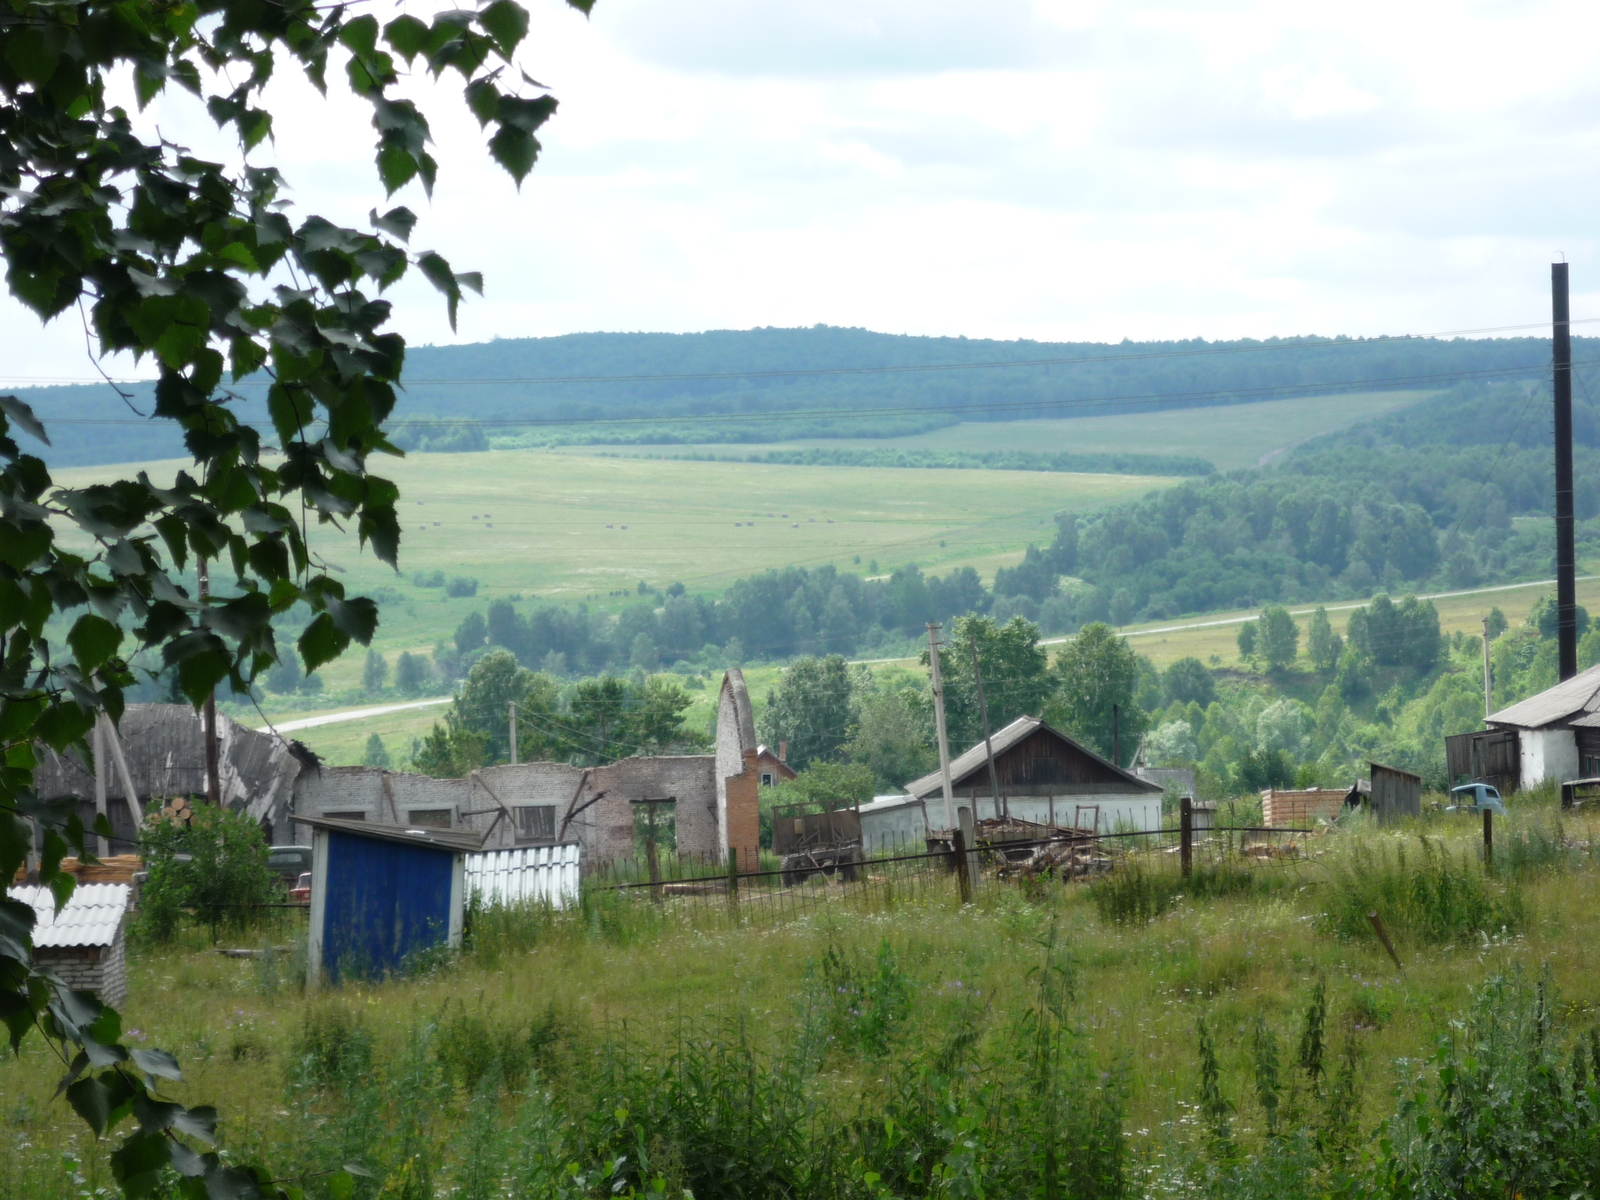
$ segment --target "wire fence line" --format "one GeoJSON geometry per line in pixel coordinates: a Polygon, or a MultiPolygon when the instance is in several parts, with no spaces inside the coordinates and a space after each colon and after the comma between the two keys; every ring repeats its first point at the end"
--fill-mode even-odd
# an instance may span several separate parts
{"type": "Polygon", "coordinates": [[[764,852],[758,869],[737,869],[737,859],[658,853],[652,866],[648,856],[611,860],[585,875],[584,886],[588,902],[650,907],[695,917],[722,915],[735,921],[793,919],[833,906],[879,909],[929,899],[970,900],[1001,888],[1060,886],[1106,877],[1119,870],[1175,874],[1228,867],[1257,871],[1299,866],[1313,857],[1303,839],[1320,837],[1327,830],[1238,825],[1193,832],[1185,855],[1181,828],[1089,834],[1066,831],[1046,837],[1011,840],[984,840],[960,853],[968,860],[964,882],[957,851],[948,844],[905,842],[864,855],[857,846],[777,858],[764,852]]]}

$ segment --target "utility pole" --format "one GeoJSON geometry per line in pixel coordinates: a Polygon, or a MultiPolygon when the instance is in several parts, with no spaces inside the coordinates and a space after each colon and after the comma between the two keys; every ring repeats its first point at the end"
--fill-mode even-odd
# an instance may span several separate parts
{"type": "Polygon", "coordinates": [[[1489,717],[1492,711],[1492,704],[1491,673],[1489,643],[1489,624],[1487,616],[1482,619],[1483,641],[1483,680],[1485,719],[1489,717]]]}
{"type": "Polygon", "coordinates": [[[946,825],[947,831],[958,827],[954,808],[945,709],[940,668],[939,647],[937,636],[940,626],[931,622],[927,625],[929,642],[931,686],[934,702],[937,740],[940,763],[946,825]]]}
{"type": "MultiPolygon", "coordinates": [[[[207,695],[203,708],[204,761],[205,765],[205,788],[208,801],[214,805],[220,804],[219,762],[215,694],[214,687],[207,695]]],[[[197,556],[198,593],[203,611],[210,594],[207,560],[202,556],[197,556]]]]}
{"type": "Polygon", "coordinates": [[[1568,263],[1552,263],[1554,434],[1559,680],[1567,680],[1577,674],[1577,653],[1575,579],[1574,487],[1572,451],[1572,370],[1570,325],[1568,263]]]}
{"type": "MultiPolygon", "coordinates": [[[[514,701],[508,702],[510,748],[509,757],[511,765],[518,765],[517,706],[514,701]]],[[[651,813],[653,829],[653,808],[651,813]]]]}
{"type": "Polygon", "coordinates": [[[1119,716],[1119,705],[1113,704],[1113,762],[1117,767],[1121,768],[1120,757],[1119,716]]]}
{"type": "Polygon", "coordinates": [[[1008,806],[1003,804],[998,786],[991,737],[991,733],[978,654],[975,631],[970,631],[969,642],[984,735],[989,780],[991,785],[991,796],[996,818],[1009,818],[1008,806]]]}

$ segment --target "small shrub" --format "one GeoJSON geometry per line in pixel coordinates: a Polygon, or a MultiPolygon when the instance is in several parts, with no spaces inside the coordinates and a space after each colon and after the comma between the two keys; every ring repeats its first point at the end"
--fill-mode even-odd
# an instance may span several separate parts
{"type": "Polygon", "coordinates": [[[336,1005],[324,1005],[307,1009],[299,1036],[293,1048],[293,1073],[301,1083],[317,1087],[328,1087],[364,1078],[371,1071],[373,1060],[372,1039],[364,1023],[346,1008],[336,1005]]]}
{"type": "Polygon", "coordinates": [[[871,966],[845,954],[830,942],[819,964],[808,972],[812,994],[822,1010],[832,1038],[840,1048],[857,1050],[875,1057],[883,1056],[911,1012],[912,982],[900,967],[889,940],[883,939],[871,966]]]}
{"type": "Polygon", "coordinates": [[[271,910],[258,907],[280,899],[282,883],[268,865],[269,849],[260,827],[244,812],[196,802],[188,824],[173,824],[153,812],[142,828],[147,879],[141,891],[140,934],[160,943],[172,940],[185,910],[192,910],[200,921],[210,926],[214,941],[223,925],[236,930],[270,921],[271,910]]]}
{"type": "Polygon", "coordinates": [[[481,1012],[469,1012],[463,1006],[447,1007],[440,1020],[433,1047],[446,1077],[470,1093],[477,1093],[484,1081],[496,1082],[514,1091],[521,1089],[528,1075],[536,1051],[554,1036],[555,1023],[554,1010],[550,1011],[548,1024],[533,1031],[504,1022],[490,1020],[481,1012]]]}

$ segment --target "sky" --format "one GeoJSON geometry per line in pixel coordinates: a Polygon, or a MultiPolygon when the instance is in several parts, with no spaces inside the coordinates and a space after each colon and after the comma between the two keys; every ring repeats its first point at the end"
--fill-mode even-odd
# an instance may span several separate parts
{"type": "MultiPolygon", "coordinates": [[[[486,275],[486,295],[467,304],[452,335],[439,298],[417,282],[395,288],[396,327],[416,344],[603,330],[687,331],[828,323],[901,333],[1054,340],[1428,333],[1522,325],[1548,319],[1550,261],[1572,262],[1574,317],[1600,316],[1595,197],[1600,196],[1600,5],[1563,2],[1256,3],[1029,0],[598,0],[589,19],[553,0],[527,0],[534,20],[521,65],[561,100],[539,164],[520,190],[493,166],[453,84],[408,83],[432,119],[442,176],[431,201],[412,188],[396,196],[422,216],[414,242],[486,275]]],[[[355,222],[384,200],[373,172],[366,112],[336,85],[326,101],[288,79],[274,85],[277,141],[268,150],[293,185],[297,211],[355,222]]],[[[75,314],[44,330],[8,298],[0,301],[0,381],[90,378],[92,368],[75,314]]],[[[199,152],[229,152],[191,102],[163,98],[142,119],[199,152]]]]}

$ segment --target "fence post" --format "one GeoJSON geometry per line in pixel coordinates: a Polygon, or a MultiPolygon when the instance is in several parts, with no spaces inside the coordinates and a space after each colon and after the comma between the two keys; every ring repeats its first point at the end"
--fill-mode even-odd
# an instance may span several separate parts
{"type": "Polygon", "coordinates": [[[731,911],[736,912],[738,907],[739,900],[738,891],[738,847],[729,847],[727,855],[727,893],[728,903],[731,911]]]}
{"type": "Polygon", "coordinates": [[[1493,872],[1493,814],[1492,810],[1485,808],[1482,814],[1483,826],[1483,850],[1484,864],[1486,872],[1493,872]]]}
{"type": "Polygon", "coordinates": [[[1192,875],[1193,844],[1193,830],[1192,801],[1189,796],[1183,796],[1180,801],[1180,851],[1181,873],[1185,879],[1192,875]]]}
{"type": "Polygon", "coordinates": [[[954,868],[958,884],[960,902],[964,905],[971,901],[972,895],[966,841],[963,831],[958,827],[952,831],[954,868]]]}

